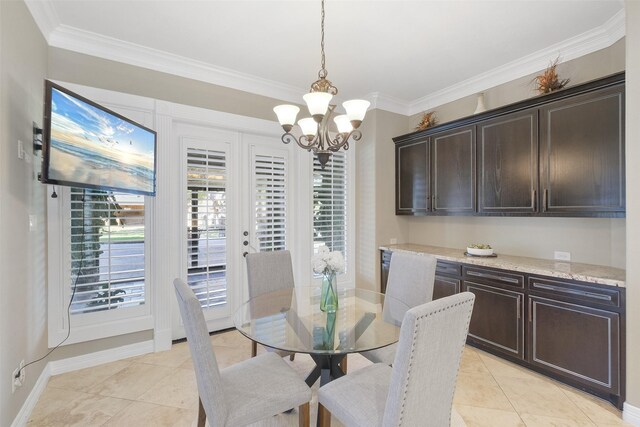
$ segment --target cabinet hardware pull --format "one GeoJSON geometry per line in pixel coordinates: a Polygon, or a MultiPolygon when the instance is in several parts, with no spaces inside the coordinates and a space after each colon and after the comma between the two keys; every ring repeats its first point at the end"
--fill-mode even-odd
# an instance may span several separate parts
{"type": "Polygon", "coordinates": [[[535,288],[549,290],[561,293],[576,295],[590,298],[599,299],[605,301],[612,301],[612,296],[608,295],[597,294],[592,292],[583,291],[555,286],[537,283],[533,282],[533,287],[535,288]]]}
{"type": "Polygon", "coordinates": [[[491,279],[508,282],[510,283],[519,284],[519,280],[514,278],[500,276],[489,274],[472,271],[467,271],[467,274],[471,276],[480,277],[484,278],[491,279]]]}
{"type": "Polygon", "coordinates": [[[545,188],[544,190],[543,197],[543,211],[546,212],[548,211],[548,189],[545,188]]]}
{"type": "Polygon", "coordinates": [[[529,322],[532,322],[533,318],[533,301],[530,297],[529,302],[529,307],[528,312],[529,310],[529,317],[528,315],[529,322]]]}
{"type": "Polygon", "coordinates": [[[521,319],[521,297],[519,296],[517,296],[517,318],[518,320],[521,319]]]}
{"type": "Polygon", "coordinates": [[[537,202],[536,193],[537,193],[535,189],[533,189],[532,192],[532,200],[533,212],[537,212],[537,202]]]}

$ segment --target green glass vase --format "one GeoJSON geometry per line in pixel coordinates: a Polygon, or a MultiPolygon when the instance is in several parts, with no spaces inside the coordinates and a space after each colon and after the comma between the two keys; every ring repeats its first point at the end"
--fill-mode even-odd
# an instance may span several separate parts
{"type": "Polygon", "coordinates": [[[321,311],[328,313],[335,313],[338,308],[337,281],[336,273],[334,272],[331,272],[323,274],[323,278],[321,296],[320,307],[321,311]]]}

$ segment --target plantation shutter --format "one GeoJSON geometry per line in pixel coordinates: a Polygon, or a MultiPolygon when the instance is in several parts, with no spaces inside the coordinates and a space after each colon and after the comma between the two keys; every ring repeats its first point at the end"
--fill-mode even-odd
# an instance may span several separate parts
{"type": "Polygon", "coordinates": [[[327,246],[330,251],[340,251],[347,260],[347,194],[348,190],[347,175],[347,154],[341,151],[333,154],[323,170],[316,156],[314,156],[313,180],[313,231],[314,253],[317,253],[317,248],[323,244],[327,246]]]}
{"type": "Polygon", "coordinates": [[[206,149],[187,148],[187,269],[187,281],[203,307],[219,307],[227,304],[226,221],[227,207],[226,203],[227,161],[226,152],[206,149]]]}
{"type": "Polygon", "coordinates": [[[286,240],[287,165],[285,156],[256,154],[253,156],[255,215],[255,235],[259,251],[285,250],[286,240]]]}
{"type": "Polygon", "coordinates": [[[145,304],[145,213],[143,196],[96,190],[71,188],[70,246],[71,260],[71,290],[73,297],[71,308],[71,314],[88,313],[145,304]]]}

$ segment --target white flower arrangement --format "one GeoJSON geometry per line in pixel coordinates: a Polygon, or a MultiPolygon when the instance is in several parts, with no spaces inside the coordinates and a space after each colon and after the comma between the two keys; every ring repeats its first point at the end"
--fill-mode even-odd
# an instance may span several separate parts
{"type": "Polygon", "coordinates": [[[330,252],[328,248],[324,245],[323,245],[318,248],[318,253],[313,256],[311,260],[313,271],[318,274],[342,273],[345,269],[345,263],[343,255],[340,251],[336,251],[330,252]]]}

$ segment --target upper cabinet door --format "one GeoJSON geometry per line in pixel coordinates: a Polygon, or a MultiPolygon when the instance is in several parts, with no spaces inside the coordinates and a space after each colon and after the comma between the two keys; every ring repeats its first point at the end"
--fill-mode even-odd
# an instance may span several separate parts
{"type": "Polygon", "coordinates": [[[541,132],[540,147],[542,207],[541,212],[551,214],[562,214],[594,216],[624,216],[625,206],[624,129],[624,86],[618,85],[551,103],[540,109],[541,132]]]}
{"type": "Polygon", "coordinates": [[[396,215],[407,215],[426,214],[430,210],[429,195],[430,179],[429,168],[429,138],[424,140],[403,145],[396,145],[396,215]]]}
{"type": "Polygon", "coordinates": [[[467,213],[474,213],[476,209],[476,135],[475,126],[471,125],[432,135],[433,169],[433,190],[432,211],[446,214],[467,213]]]}
{"type": "Polygon", "coordinates": [[[487,214],[510,213],[516,213],[523,214],[537,212],[538,167],[538,109],[530,109],[482,122],[478,126],[478,211],[487,214]]]}

